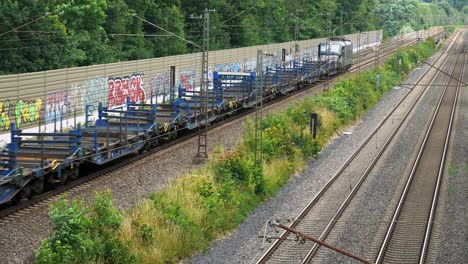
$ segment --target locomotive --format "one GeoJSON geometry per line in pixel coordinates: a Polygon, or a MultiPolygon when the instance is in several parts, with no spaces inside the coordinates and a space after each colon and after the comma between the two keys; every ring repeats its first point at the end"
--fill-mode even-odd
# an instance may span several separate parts
{"type": "Polygon", "coordinates": [[[200,114],[200,100],[204,100],[200,91],[187,90],[179,86],[177,96],[175,87],[171,88],[170,100],[164,103],[142,102],[134,102],[127,100],[126,106],[121,109],[113,109],[99,104],[97,120],[91,122],[91,116],[86,105],[84,126],[76,125],[68,132],[48,132],[26,133],[11,124],[11,141],[4,149],[0,150],[0,205],[7,204],[44,192],[47,188],[79,177],[80,166],[86,163],[101,166],[131,154],[149,149],[175,138],[181,129],[191,130],[223,118],[241,108],[248,108],[256,105],[258,99],[263,100],[285,94],[315,82],[326,76],[330,76],[344,72],[352,66],[353,47],[351,41],[343,38],[332,38],[318,44],[318,59],[306,58],[301,61],[294,61],[289,65],[277,65],[271,68],[266,66],[260,80],[255,72],[242,73],[232,72],[213,72],[213,87],[208,90],[208,111],[205,116],[200,114]],[[263,94],[258,96],[260,87],[263,94]]]}
{"type": "Polygon", "coordinates": [[[323,60],[328,61],[328,66],[323,70],[327,71],[324,74],[332,75],[346,71],[352,66],[353,46],[350,40],[343,38],[330,38],[325,41],[321,41],[318,48],[318,54],[320,59],[323,60]]]}

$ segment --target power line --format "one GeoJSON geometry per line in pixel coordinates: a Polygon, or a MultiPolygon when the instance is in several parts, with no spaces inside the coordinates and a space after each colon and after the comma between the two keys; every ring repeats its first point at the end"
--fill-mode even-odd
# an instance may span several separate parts
{"type": "Polygon", "coordinates": [[[154,34],[140,34],[122,33],[112,33],[107,35],[112,37],[119,36],[129,36],[146,37],[172,37],[172,35],[168,35],[154,34]]]}
{"type": "Polygon", "coordinates": [[[135,13],[134,12],[133,16],[149,24],[169,34],[186,42],[196,47],[201,48],[200,46],[191,41],[184,38],[161,27],[141,17],[140,17],[135,13]]]}
{"type": "Polygon", "coordinates": [[[3,36],[18,29],[24,27],[37,21],[53,13],[46,12],[45,15],[42,16],[38,18],[28,22],[24,24],[10,30],[0,34],[0,37],[4,37],[3,36]]]}

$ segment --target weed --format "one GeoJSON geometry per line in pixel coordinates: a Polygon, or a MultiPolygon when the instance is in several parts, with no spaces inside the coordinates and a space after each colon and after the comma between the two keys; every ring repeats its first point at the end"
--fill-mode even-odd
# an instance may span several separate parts
{"type": "Polygon", "coordinates": [[[453,160],[451,160],[449,164],[448,171],[449,176],[455,176],[458,172],[459,167],[458,166],[457,162],[453,160]]]}

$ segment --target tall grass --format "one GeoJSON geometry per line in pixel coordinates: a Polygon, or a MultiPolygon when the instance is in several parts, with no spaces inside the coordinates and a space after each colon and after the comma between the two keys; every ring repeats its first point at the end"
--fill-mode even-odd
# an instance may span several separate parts
{"type": "MultiPolygon", "coordinates": [[[[116,222],[119,227],[115,232],[116,256],[125,251],[130,260],[140,263],[160,263],[175,262],[191,256],[194,251],[206,249],[213,240],[225,235],[241,223],[250,213],[256,207],[266,199],[275,195],[294,173],[302,169],[308,160],[316,157],[323,147],[334,135],[359,118],[377,103],[384,94],[404,79],[407,73],[423,59],[431,55],[436,48],[431,40],[418,46],[399,51],[394,55],[381,67],[352,76],[342,76],[334,88],[317,96],[309,97],[281,112],[268,114],[261,124],[263,139],[261,147],[264,160],[260,167],[254,163],[254,154],[256,150],[254,124],[251,120],[247,122],[242,142],[234,151],[225,151],[219,147],[212,156],[206,166],[173,182],[165,189],[156,193],[134,208],[123,213],[123,220],[116,222]],[[309,130],[310,114],[315,113],[319,116],[318,135],[315,140],[309,130]]],[[[49,246],[60,229],[54,226],[54,232],[51,238],[47,239],[37,252],[38,259],[59,260],[64,258],[45,258],[51,255],[58,256],[64,253],[55,250],[49,246]]],[[[108,255],[96,253],[88,258],[69,258],[76,260],[114,262],[108,255]]],[[[58,206],[66,211],[66,204],[60,202],[58,206]]],[[[119,220],[120,212],[111,210],[119,220]]],[[[99,220],[90,217],[91,222],[99,220]]],[[[73,243],[72,238],[65,243],[73,243]]],[[[73,218],[73,213],[67,216],[73,218]]]]}

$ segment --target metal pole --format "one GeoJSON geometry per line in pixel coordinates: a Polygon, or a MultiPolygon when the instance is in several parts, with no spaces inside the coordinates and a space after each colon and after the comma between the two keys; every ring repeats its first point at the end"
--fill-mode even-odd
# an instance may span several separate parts
{"type": "MultiPolygon", "coordinates": [[[[358,33],[358,51],[356,53],[357,55],[360,51],[360,37],[361,39],[360,34],[360,30],[358,33]]],[[[361,69],[360,64],[360,57],[361,57],[359,53],[358,60],[358,73],[360,73],[360,67],[361,69]]]]}
{"type": "Polygon", "coordinates": [[[340,16],[341,22],[341,28],[340,33],[341,31],[341,36],[345,35],[344,34],[344,30],[343,17],[343,10],[341,10],[341,18],[340,16]]]}
{"type": "Polygon", "coordinates": [[[198,135],[198,152],[195,157],[195,161],[198,162],[205,160],[208,156],[207,151],[207,138],[208,116],[208,72],[209,38],[209,29],[210,25],[209,18],[209,14],[210,10],[206,8],[204,13],[203,20],[203,31],[202,72],[201,82],[200,89],[200,120],[198,135]]]}
{"type": "Polygon", "coordinates": [[[258,49],[257,54],[257,66],[256,73],[257,71],[256,92],[256,96],[255,101],[256,99],[255,124],[255,152],[254,156],[256,165],[262,166],[263,155],[262,142],[262,118],[263,112],[262,114],[263,104],[263,86],[262,82],[263,74],[263,51],[258,49]]]}

